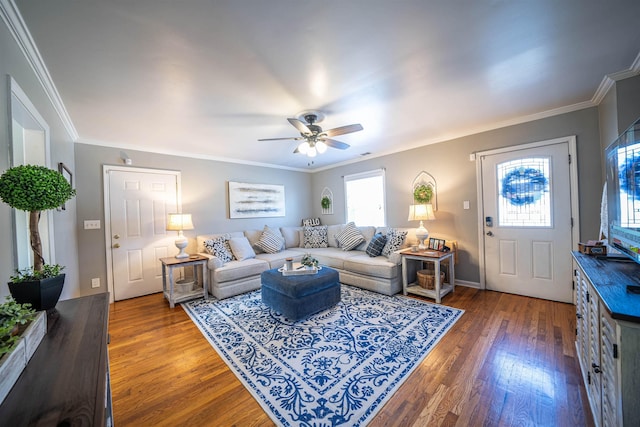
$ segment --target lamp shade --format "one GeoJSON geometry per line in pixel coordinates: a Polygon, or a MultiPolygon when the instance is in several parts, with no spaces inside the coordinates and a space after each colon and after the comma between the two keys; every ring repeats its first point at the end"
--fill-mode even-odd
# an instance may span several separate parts
{"type": "Polygon", "coordinates": [[[432,204],[416,204],[410,206],[408,221],[429,220],[434,220],[435,216],[432,204]]]}
{"type": "Polygon", "coordinates": [[[191,214],[174,213],[170,213],[168,216],[168,220],[166,230],[171,231],[175,231],[190,230],[195,229],[191,218],[191,214]]]}

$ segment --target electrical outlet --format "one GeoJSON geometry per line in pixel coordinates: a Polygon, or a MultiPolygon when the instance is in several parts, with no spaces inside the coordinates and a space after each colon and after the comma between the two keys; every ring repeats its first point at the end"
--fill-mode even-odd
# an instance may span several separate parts
{"type": "Polygon", "coordinates": [[[85,230],[94,229],[100,229],[101,227],[101,221],[99,220],[85,220],[84,223],[84,228],[85,230]]]}
{"type": "Polygon", "coordinates": [[[91,281],[91,287],[94,288],[99,288],[100,286],[100,278],[92,278],[91,281]]]}

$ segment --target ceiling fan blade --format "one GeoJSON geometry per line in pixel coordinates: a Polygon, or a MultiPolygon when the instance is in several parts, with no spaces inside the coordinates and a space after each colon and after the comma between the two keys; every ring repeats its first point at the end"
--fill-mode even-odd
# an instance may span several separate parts
{"type": "Polygon", "coordinates": [[[353,125],[348,125],[336,128],[323,131],[322,133],[329,137],[337,136],[355,132],[363,130],[362,124],[351,124],[353,125]]]}
{"type": "Polygon", "coordinates": [[[269,141],[286,140],[299,140],[303,138],[301,137],[283,137],[281,138],[274,138],[258,139],[258,141],[269,141]]]}
{"type": "Polygon", "coordinates": [[[299,120],[295,118],[288,118],[287,120],[300,132],[303,134],[310,134],[312,133],[310,129],[303,123],[299,120]]]}
{"type": "Polygon", "coordinates": [[[350,147],[350,145],[339,141],[327,138],[320,138],[321,142],[322,141],[328,146],[335,148],[344,150],[350,147]]]}
{"type": "Polygon", "coordinates": [[[297,146],[293,152],[295,154],[299,153],[300,152],[297,146]]]}

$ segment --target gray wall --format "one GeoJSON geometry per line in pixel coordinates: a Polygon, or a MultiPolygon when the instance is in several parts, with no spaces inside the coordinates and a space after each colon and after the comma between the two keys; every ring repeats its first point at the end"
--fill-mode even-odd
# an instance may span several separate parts
{"type": "Polygon", "coordinates": [[[617,109],[618,127],[618,134],[621,134],[625,130],[636,120],[640,117],[640,75],[616,82],[617,109]]]}
{"type": "MultiPolygon", "coordinates": [[[[195,229],[184,233],[190,241],[189,251],[195,251],[195,235],[221,232],[240,231],[253,228],[262,229],[265,224],[275,227],[300,224],[301,219],[311,216],[311,197],[308,190],[311,185],[311,175],[307,173],[215,161],[173,156],[130,150],[125,151],[133,163],[132,167],[174,170],[181,171],[182,212],[191,213],[195,229]],[[228,219],[227,181],[272,184],[281,184],[285,186],[286,217],[246,219],[228,219]]],[[[77,187],[77,212],[78,242],[80,249],[80,284],[83,294],[107,291],[104,223],[104,198],[102,170],[104,165],[123,165],[120,155],[120,149],[81,144],[75,144],[77,187]],[[103,225],[100,230],[83,230],[83,220],[100,219],[103,225]],[[101,278],[101,288],[91,289],[91,278],[101,278]]]]}
{"type": "Polygon", "coordinates": [[[579,173],[580,239],[596,238],[599,230],[599,218],[600,200],[602,186],[600,145],[597,107],[583,110],[495,130],[453,140],[315,173],[312,180],[312,186],[314,215],[320,216],[323,222],[327,224],[344,222],[344,191],[342,176],[384,167],[386,171],[387,212],[388,226],[417,228],[417,223],[408,221],[408,207],[412,200],[411,182],[422,169],[434,176],[438,187],[436,220],[425,225],[432,235],[442,238],[458,240],[460,250],[459,263],[456,268],[456,275],[459,279],[472,282],[479,282],[478,245],[476,167],[475,162],[469,161],[469,154],[473,152],[545,140],[572,135],[577,135],[578,167],[579,173]],[[334,215],[322,215],[319,203],[321,192],[325,186],[331,189],[334,195],[334,215]],[[463,200],[470,200],[470,210],[463,210],[463,200]]]}
{"type": "MultiPolygon", "coordinates": [[[[73,144],[60,119],[24,56],[4,24],[0,24],[0,172],[10,167],[10,141],[9,112],[10,95],[6,75],[11,75],[25,92],[40,114],[50,126],[51,138],[51,167],[57,169],[57,162],[63,162],[73,170],[74,161],[73,144]]],[[[61,299],[65,299],[81,296],[78,286],[78,253],[76,233],[75,199],[67,203],[67,210],[53,213],[54,221],[56,262],[65,266],[66,280],[61,299]]],[[[4,296],[9,294],[7,283],[16,268],[13,240],[13,231],[12,208],[0,201],[0,228],[2,232],[0,242],[0,299],[4,301],[4,296]]]]}

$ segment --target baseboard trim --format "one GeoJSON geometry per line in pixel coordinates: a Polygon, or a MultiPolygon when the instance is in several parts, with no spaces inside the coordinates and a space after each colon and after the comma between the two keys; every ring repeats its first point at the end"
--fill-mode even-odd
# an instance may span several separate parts
{"type": "Polygon", "coordinates": [[[480,284],[479,282],[474,282],[456,279],[455,281],[455,285],[458,286],[463,286],[472,288],[481,289],[480,284]]]}

